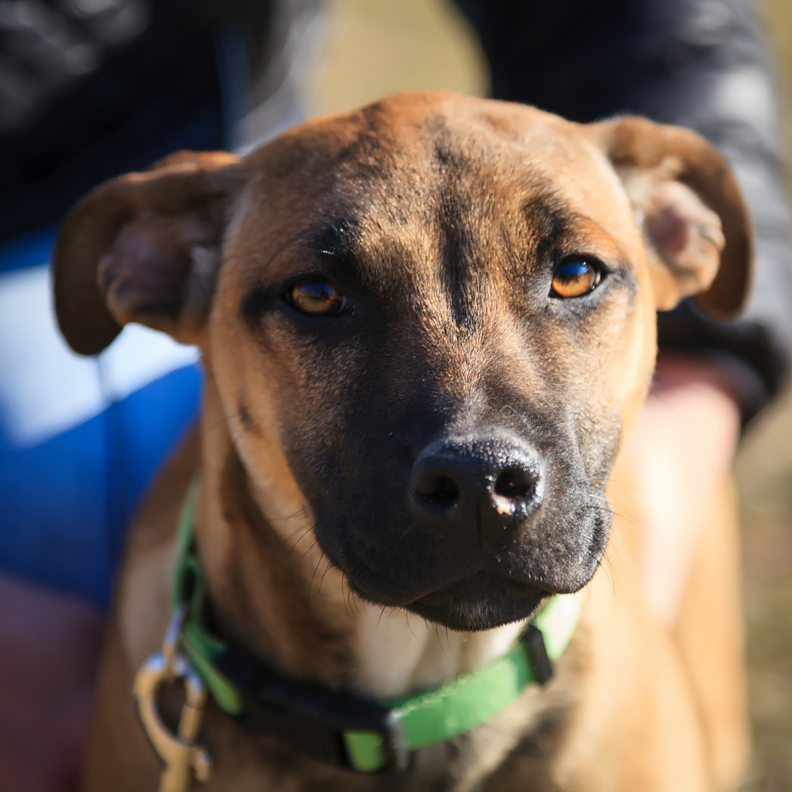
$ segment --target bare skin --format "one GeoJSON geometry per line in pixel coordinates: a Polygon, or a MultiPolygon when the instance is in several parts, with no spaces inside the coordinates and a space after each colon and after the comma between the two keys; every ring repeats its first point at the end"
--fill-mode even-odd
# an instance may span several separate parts
{"type": "Polygon", "coordinates": [[[674,628],[699,530],[707,510],[728,475],[739,438],[740,410],[734,394],[720,376],[717,368],[704,361],[674,353],[666,353],[659,356],[653,387],[630,441],[629,453],[633,455],[639,486],[638,496],[643,548],[641,552],[643,584],[650,605],[665,624],[674,628]]]}

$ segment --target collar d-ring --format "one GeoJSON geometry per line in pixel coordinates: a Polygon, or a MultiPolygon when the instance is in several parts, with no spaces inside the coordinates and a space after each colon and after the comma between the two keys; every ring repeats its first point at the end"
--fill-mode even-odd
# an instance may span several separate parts
{"type": "Polygon", "coordinates": [[[186,606],[180,606],[173,611],[161,651],[148,658],[135,675],[133,691],[141,723],[148,738],[163,764],[158,792],[187,792],[191,787],[193,774],[198,781],[205,782],[210,777],[212,761],[204,747],[196,743],[200,731],[208,693],[203,681],[180,649],[180,636],[186,613],[186,606]],[[182,683],[185,696],[176,733],[172,733],[160,715],[157,700],[159,689],[163,683],[182,683]]]}

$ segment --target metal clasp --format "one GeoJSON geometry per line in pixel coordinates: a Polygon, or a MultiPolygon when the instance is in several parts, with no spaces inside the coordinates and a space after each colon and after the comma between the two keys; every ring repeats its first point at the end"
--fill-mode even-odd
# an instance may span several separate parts
{"type": "Polygon", "coordinates": [[[205,782],[210,776],[212,760],[205,748],[195,743],[200,731],[207,695],[206,687],[198,674],[178,647],[182,626],[187,610],[181,605],[174,612],[163,643],[162,651],[151,656],[145,661],[136,674],[133,690],[141,723],[151,743],[164,765],[160,778],[159,792],[185,792],[190,789],[193,773],[198,781],[205,782]],[[181,712],[176,735],[172,734],[160,717],[157,707],[157,693],[161,683],[182,681],[185,691],[185,702],[181,712]]]}

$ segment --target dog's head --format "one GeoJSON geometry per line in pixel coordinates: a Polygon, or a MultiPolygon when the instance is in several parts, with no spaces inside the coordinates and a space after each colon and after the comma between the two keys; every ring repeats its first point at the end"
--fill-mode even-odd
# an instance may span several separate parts
{"type": "Polygon", "coordinates": [[[127,321],[140,322],[201,346],[245,467],[260,492],[276,477],[285,499],[309,507],[318,544],[361,596],[377,603],[402,606],[453,629],[483,629],[527,616],[547,593],[576,591],[593,576],[608,540],[609,510],[603,495],[612,462],[649,386],[655,351],[655,313],[694,293],[705,310],[720,317],[736,312],[746,295],[750,253],[748,222],[742,200],[724,161],[710,145],[691,132],[630,117],[583,127],[530,108],[441,94],[399,95],[354,113],[304,124],[242,159],[222,154],[181,154],[97,188],[78,205],[61,231],[55,258],[56,305],[63,333],[77,351],[90,354],[105,348],[127,321]]]}

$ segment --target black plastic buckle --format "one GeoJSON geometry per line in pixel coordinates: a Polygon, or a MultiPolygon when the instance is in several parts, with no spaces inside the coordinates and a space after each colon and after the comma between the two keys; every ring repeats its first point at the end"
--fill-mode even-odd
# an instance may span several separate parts
{"type": "Polygon", "coordinates": [[[299,682],[276,674],[243,652],[227,649],[216,659],[215,666],[228,680],[235,684],[242,694],[246,711],[236,719],[246,728],[270,734],[289,744],[299,752],[344,769],[355,770],[348,757],[343,738],[344,731],[360,731],[373,732],[381,736],[386,761],[378,773],[401,773],[409,767],[410,755],[396,711],[383,708],[365,699],[331,691],[321,685],[299,682]]]}
{"type": "Polygon", "coordinates": [[[544,685],[553,675],[553,666],[551,661],[548,656],[541,631],[535,625],[529,624],[521,635],[520,640],[526,647],[533,671],[534,677],[539,684],[544,685]]]}
{"type": "MultiPolygon", "coordinates": [[[[378,714],[369,721],[370,725],[359,727],[355,725],[354,730],[375,732],[381,737],[385,761],[381,769],[375,772],[387,774],[398,774],[406,771],[410,767],[411,754],[407,746],[404,733],[396,711],[369,704],[372,709],[378,710],[378,714]]],[[[347,757],[346,766],[355,770],[347,757]]],[[[367,703],[362,700],[355,700],[360,703],[367,703]]],[[[343,730],[349,730],[348,726],[343,730]]]]}

